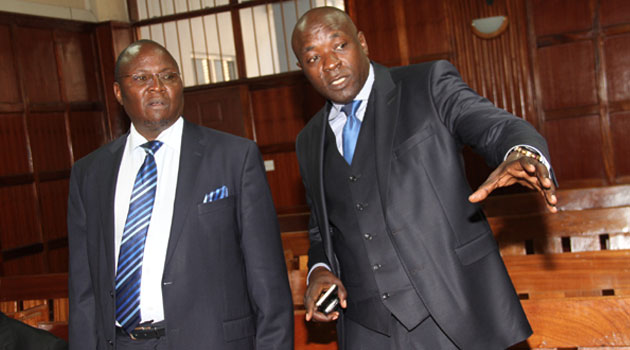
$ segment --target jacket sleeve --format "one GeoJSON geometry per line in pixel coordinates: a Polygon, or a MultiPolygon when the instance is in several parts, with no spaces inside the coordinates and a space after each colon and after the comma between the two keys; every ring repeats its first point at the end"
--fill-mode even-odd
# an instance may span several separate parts
{"type": "Polygon", "coordinates": [[[259,350],[293,350],[293,307],[277,218],[273,202],[267,181],[261,155],[254,143],[250,143],[243,167],[242,177],[240,181],[240,196],[239,213],[241,225],[241,247],[244,257],[249,295],[256,308],[256,343],[255,348],[259,350]]]}
{"type": "Polygon", "coordinates": [[[430,80],[430,87],[435,108],[443,123],[460,143],[470,146],[477,153],[484,157],[489,166],[495,167],[502,162],[505,155],[513,146],[522,144],[531,146],[541,151],[546,158],[550,159],[546,142],[533,126],[521,118],[517,117],[502,109],[495,106],[492,102],[473,91],[461,78],[455,67],[447,61],[438,61],[431,67],[430,80]]]}
{"type": "Polygon", "coordinates": [[[69,259],[69,346],[70,350],[96,349],[95,308],[95,298],[89,268],[87,246],[87,224],[86,211],[81,193],[81,176],[79,168],[75,166],[71,171],[67,219],[68,231],[69,259]]]}

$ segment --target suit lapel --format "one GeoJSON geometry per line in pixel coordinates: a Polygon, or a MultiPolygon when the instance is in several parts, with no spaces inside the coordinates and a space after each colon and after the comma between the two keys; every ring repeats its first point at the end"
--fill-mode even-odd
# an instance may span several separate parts
{"type": "Polygon", "coordinates": [[[100,169],[97,175],[99,178],[96,183],[101,184],[100,189],[100,203],[101,223],[101,233],[107,261],[113,262],[110,264],[106,264],[108,269],[108,275],[113,284],[114,278],[114,257],[115,223],[114,218],[115,198],[116,186],[119,169],[128,135],[119,138],[107,147],[109,152],[105,152],[106,159],[100,163],[100,169]]]}
{"type": "Polygon", "coordinates": [[[377,178],[382,201],[385,202],[387,193],[389,172],[392,154],[392,150],[395,131],[399,113],[400,90],[400,86],[395,84],[387,68],[383,66],[373,63],[375,74],[375,79],[372,92],[374,96],[371,96],[366,113],[374,113],[375,121],[375,149],[377,173],[377,178]]]}
{"type": "Polygon", "coordinates": [[[180,160],[176,192],[171,229],[165,263],[166,267],[173,255],[177,242],[181,236],[186,218],[190,210],[190,206],[194,203],[194,190],[197,178],[199,174],[199,169],[202,159],[204,147],[205,147],[199,127],[184,120],[184,124],[182,136],[180,160]]]}

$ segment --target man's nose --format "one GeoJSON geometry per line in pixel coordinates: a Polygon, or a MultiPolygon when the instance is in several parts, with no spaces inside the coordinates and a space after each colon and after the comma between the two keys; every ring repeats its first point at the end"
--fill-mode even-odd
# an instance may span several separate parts
{"type": "Polygon", "coordinates": [[[325,61],[324,62],[324,69],[327,70],[332,70],[336,69],[340,66],[341,62],[335,53],[330,53],[324,57],[325,61]]]}
{"type": "Polygon", "coordinates": [[[166,87],[165,86],[164,82],[162,81],[157,73],[153,73],[149,81],[149,88],[153,90],[162,90],[166,87]]]}

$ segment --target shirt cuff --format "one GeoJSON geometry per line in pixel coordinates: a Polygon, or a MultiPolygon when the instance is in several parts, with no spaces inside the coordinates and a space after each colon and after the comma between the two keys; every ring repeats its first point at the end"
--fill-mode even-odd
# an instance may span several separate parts
{"type": "Polygon", "coordinates": [[[323,267],[328,270],[331,271],[331,269],[327,264],[323,263],[317,263],[312,266],[307,275],[306,282],[308,287],[310,276],[313,270],[318,267],[323,267]]]}

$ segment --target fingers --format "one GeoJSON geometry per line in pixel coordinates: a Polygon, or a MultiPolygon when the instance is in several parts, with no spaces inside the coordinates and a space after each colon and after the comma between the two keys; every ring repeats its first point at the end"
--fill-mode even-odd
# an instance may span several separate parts
{"type": "Polygon", "coordinates": [[[339,312],[335,311],[328,314],[327,315],[317,310],[315,303],[322,293],[333,285],[337,285],[337,292],[340,302],[341,308],[346,308],[347,304],[346,300],[347,292],[341,281],[331,272],[324,268],[317,268],[312,271],[309,280],[309,284],[305,294],[304,300],[306,311],[305,321],[330,322],[339,318],[339,312]]]}

